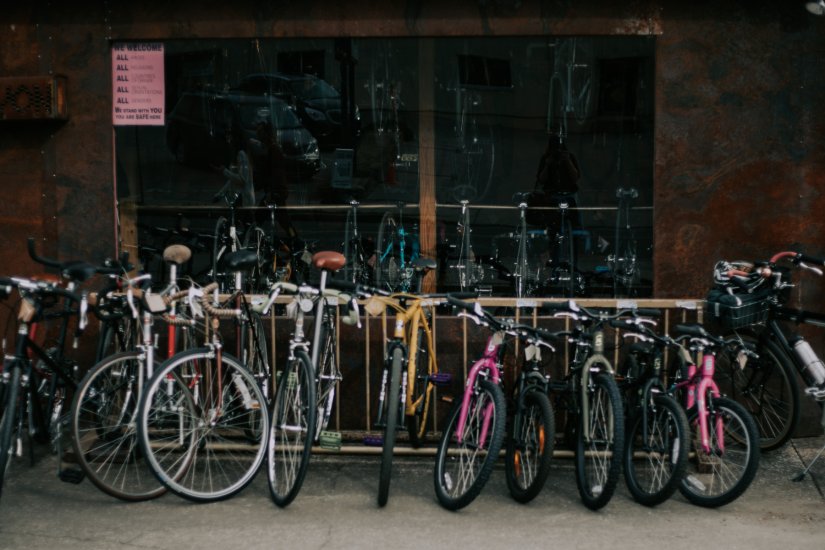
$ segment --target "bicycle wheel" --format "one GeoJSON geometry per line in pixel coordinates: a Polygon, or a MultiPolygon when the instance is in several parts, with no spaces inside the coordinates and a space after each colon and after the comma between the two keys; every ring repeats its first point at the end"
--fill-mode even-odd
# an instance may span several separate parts
{"type": "Polygon", "coordinates": [[[267,455],[267,476],[270,495],[277,506],[284,507],[291,503],[300,491],[308,466],[316,418],[314,384],[310,359],[304,351],[297,350],[295,356],[282,372],[272,409],[272,418],[269,435],[267,455]]]}
{"type": "Polygon", "coordinates": [[[432,392],[432,383],[429,377],[429,367],[430,357],[426,332],[423,328],[419,328],[418,333],[414,376],[408,382],[408,389],[411,397],[410,401],[415,407],[413,414],[406,415],[406,424],[411,446],[418,449],[423,442],[427,416],[429,409],[432,392]]]}
{"type": "Polygon", "coordinates": [[[461,115],[472,117],[471,123],[466,126],[464,132],[457,135],[454,128],[444,130],[445,136],[437,141],[436,156],[437,173],[440,180],[436,186],[439,193],[439,202],[454,203],[464,200],[475,202],[483,200],[490,192],[495,171],[496,159],[495,137],[492,127],[476,123],[473,113],[465,113],[461,115]]]}
{"type": "Polygon", "coordinates": [[[143,393],[139,415],[139,436],[144,454],[158,479],[171,491],[193,501],[214,501],[228,498],[243,489],[254,477],[265,456],[266,441],[269,430],[269,418],[264,396],[252,375],[231,355],[223,353],[220,365],[212,348],[200,348],[179,353],[162,364],[152,377],[143,393]],[[176,386],[169,391],[173,381],[180,381],[181,388],[176,386]],[[191,467],[185,464],[185,458],[191,455],[191,467]],[[171,399],[174,404],[174,409],[167,404],[171,399]],[[249,426],[257,426],[256,431],[249,430],[249,426]],[[162,400],[162,394],[171,394],[162,400]]]}
{"type": "Polygon", "coordinates": [[[435,491],[441,505],[450,510],[457,510],[470,504],[480,493],[489,478],[502,446],[505,435],[506,407],[504,395],[499,386],[487,380],[481,380],[476,391],[468,404],[466,420],[461,433],[457,433],[462,401],[456,403],[449,417],[437,450],[435,470],[435,491]],[[486,433],[486,438],[482,440],[482,433],[486,433]]]}
{"type": "Polygon", "coordinates": [[[505,459],[505,466],[507,485],[511,496],[518,502],[527,503],[536,497],[542,489],[549,474],[555,438],[555,416],[548,396],[537,389],[528,389],[523,398],[523,404],[515,411],[512,433],[508,434],[505,459]]]}
{"type": "Polygon", "coordinates": [[[393,452],[395,443],[399,409],[401,408],[400,397],[401,373],[403,358],[403,350],[399,347],[395,347],[392,353],[388,383],[385,393],[384,405],[384,428],[382,454],[379,480],[378,505],[382,507],[387,503],[392,470],[393,452]]]}
{"type": "Polygon", "coordinates": [[[80,383],[72,405],[71,414],[72,443],[78,464],[95,486],[105,493],[125,501],[139,501],[154,498],[167,491],[156,479],[139,448],[136,427],[136,419],[143,366],[143,352],[133,351],[120,353],[105,359],[90,369],[80,383]]]}
{"type": "Polygon", "coordinates": [[[743,494],[754,478],[758,468],[760,455],[758,430],[754,421],[743,407],[735,401],[725,398],[709,399],[708,434],[710,453],[705,453],[701,444],[698,422],[698,411],[696,407],[691,408],[687,414],[690,427],[692,431],[690,457],[688,461],[686,474],[679,486],[680,492],[694,504],[705,507],[716,507],[728,504],[743,494]],[[723,436],[724,448],[719,447],[718,436],[721,428],[723,436]]]}
{"type": "Polygon", "coordinates": [[[0,421],[0,495],[1,497],[5,477],[11,457],[14,453],[13,442],[15,438],[14,433],[17,427],[18,393],[19,395],[21,373],[22,367],[18,361],[4,364],[5,368],[12,367],[8,382],[0,385],[4,385],[3,398],[0,421]]]}
{"type": "Polygon", "coordinates": [[[621,461],[618,454],[624,449],[624,423],[623,404],[616,382],[610,374],[603,372],[592,373],[587,393],[589,404],[589,413],[586,418],[580,414],[576,451],[576,479],[579,493],[583,503],[592,510],[600,509],[608,503],[614,493],[621,470],[621,461]]]}
{"type": "Polygon", "coordinates": [[[667,395],[655,395],[651,402],[640,408],[634,416],[628,419],[624,460],[625,481],[629,490],[636,501],[649,507],[665,501],[673,494],[684,475],[689,450],[688,421],[683,409],[676,400],[667,395]],[[647,432],[643,420],[644,414],[647,418],[647,432]]]}
{"type": "Polygon", "coordinates": [[[735,357],[729,353],[719,354],[717,359],[716,380],[722,393],[742,405],[752,416],[759,431],[761,450],[772,450],[780,447],[790,439],[796,428],[800,413],[799,390],[793,363],[775,342],[750,331],[737,331],[724,336],[726,340],[737,336],[754,348],[759,357],[749,358],[744,370],[740,367],[735,357]]]}
{"type": "Polygon", "coordinates": [[[249,323],[245,328],[246,334],[244,348],[243,363],[255,379],[268,403],[271,393],[270,389],[271,374],[267,341],[268,341],[266,327],[262,317],[259,313],[250,311],[249,323]]]}
{"type": "Polygon", "coordinates": [[[360,240],[360,236],[356,236],[356,228],[351,209],[347,214],[345,229],[345,234],[343,244],[343,253],[346,259],[346,264],[342,270],[344,279],[352,283],[369,284],[370,278],[367,269],[365,254],[360,240]]]}
{"type": "Polygon", "coordinates": [[[400,251],[395,239],[397,228],[397,224],[391,213],[387,212],[383,216],[380,224],[377,238],[375,270],[375,276],[376,286],[394,291],[400,286],[402,278],[400,251]]]}
{"type": "Polygon", "coordinates": [[[328,309],[324,313],[324,326],[322,327],[321,344],[316,385],[317,385],[317,396],[316,400],[317,406],[317,426],[314,433],[314,441],[318,440],[321,432],[328,427],[332,412],[338,382],[341,378],[336,351],[336,338],[334,310],[328,309]]]}

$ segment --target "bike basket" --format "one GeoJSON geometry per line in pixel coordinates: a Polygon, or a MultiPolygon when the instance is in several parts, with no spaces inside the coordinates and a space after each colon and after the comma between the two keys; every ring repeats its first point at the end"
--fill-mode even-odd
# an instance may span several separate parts
{"type": "Polygon", "coordinates": [[[730,294],[722,290],[713,289],[706,298],[705,310],[709,318],[717,322],[724,328],[734,329],[762,323],[766,321],[770,311],[769,291],[751,294],[730,294]]]}

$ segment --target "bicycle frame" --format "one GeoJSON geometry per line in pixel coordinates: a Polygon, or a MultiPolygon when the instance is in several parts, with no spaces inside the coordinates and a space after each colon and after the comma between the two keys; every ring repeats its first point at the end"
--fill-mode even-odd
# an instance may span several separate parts
{"type": "MultiPolygon", "coordinates": [[[[687,379],[674,384],[673,390],[686,390],[685,402],[686,411],[696,405],[698,413],[698,420],[702,447],[705,454],[710,454],[711,450],[708,425],[708,397],[715,398],[721,397],[721,393],[713,379],[715,372],[715,353],[707,352],[702,354],[702,366],[700,370],[694,361],[690,360],[687,366],[687,379]]],[[[721,416],[717,416],[716,421],[717,446],[720,451],[724,454],[724,428],[721,416]]],[[[684,356],[689,359],[689,355],[685,352],[684,356]]]]}
{"type": "MultiPolygon", "coordinates": [[[[504,333],[496,332],[489,337],[482,357],[473,364],[468,373],[462,400],[460,413],[457,421],[456,436],[461,439],[465,426],[469,408],[479,377],[489,378],[496,384],[501,384],[501,376],[499,364],[499,350],[504,341],[504,333]]],[[[492,403],[488,403],[485,409],[479,443],[482,447],[486,444],[489,428],[492,421],[492,403]]]]}

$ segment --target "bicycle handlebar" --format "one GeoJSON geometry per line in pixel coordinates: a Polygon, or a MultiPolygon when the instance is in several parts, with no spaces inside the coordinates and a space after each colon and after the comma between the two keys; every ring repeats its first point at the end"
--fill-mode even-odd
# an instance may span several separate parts
{"type": "Polygon", "coordinates": [[[602,322],[620,318],[624,316],[631,315],[638,318],[643,317],[648,317],[657,318],[661,317],[661,310],[652,308],[626,308],[618,309],[615,313],[611,314],[603,311],[597,311],[580,305],[572,299],[564,302],[549,302],[542,305],[542,309],[550,310],[559,313],[567,313],[577,320],[584,321],[597,321],[602,322]]]}

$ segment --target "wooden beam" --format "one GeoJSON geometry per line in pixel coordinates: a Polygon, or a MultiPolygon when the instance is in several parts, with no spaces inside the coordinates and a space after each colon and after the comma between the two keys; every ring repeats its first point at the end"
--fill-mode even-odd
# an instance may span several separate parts
{"type": "MultiPolygon", "coordinates": [[[[436,204],[435,181],[434,87],[432,66],[434,66],[434,40],[421,38],[419,42],[419,114],[419,217],[420,252],[422,256],[436,259],[436,204]]],[[[422,290],[426,293],[436,292],[436,272],[429,272],[424,280],[422,290]]]]}

